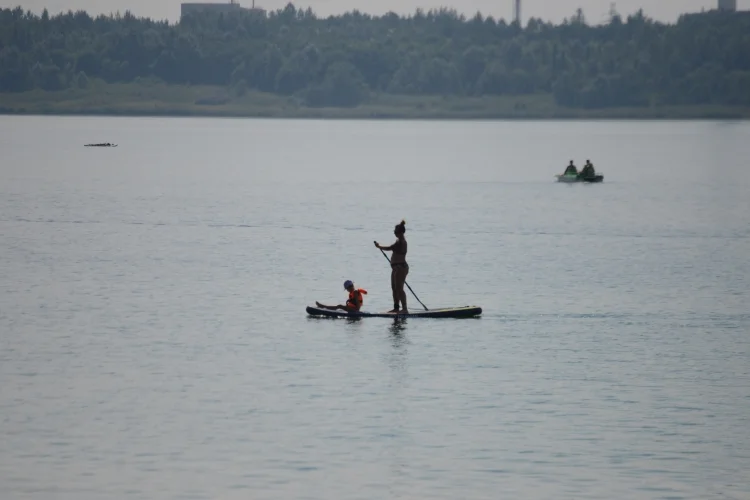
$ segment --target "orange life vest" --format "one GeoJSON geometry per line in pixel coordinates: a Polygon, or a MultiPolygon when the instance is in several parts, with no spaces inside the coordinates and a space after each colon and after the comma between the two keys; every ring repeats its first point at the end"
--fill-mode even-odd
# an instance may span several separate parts
{"type": "Polygon", "coordinates": [[[363,295],[369,293],[364,289],[359,288],[349,292],[349,297],[346,304],[351,306],[358,310],[363,304],[363,295]]]}

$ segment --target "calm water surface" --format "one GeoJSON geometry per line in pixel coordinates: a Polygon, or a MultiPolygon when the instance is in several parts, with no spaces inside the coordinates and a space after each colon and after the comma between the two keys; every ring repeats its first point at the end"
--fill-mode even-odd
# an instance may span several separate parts
{"type": "Polygon", "coordinates": [[[374,498],[749,499],[750,490],[750,124],[707,122],[350,122],[250,120],[0,117],[0,497],[4,499],[370,499],[374,498]],[[321,320],[306,317],[307,304],[344,301],[345,278],[368,290],[366,310],[390,309],[389,267],[371,242],[391,243],[393,224],[407,218],[411,286],[428,308],[480,304],[485,315],[474,320],[321,320]],[[570,158],[581,164],[589,157],[605,177],[603,185],[560,185],[553,180],[570,158]],[[86,142],[117,142],[115,149],[83,148],[86,142]]]}

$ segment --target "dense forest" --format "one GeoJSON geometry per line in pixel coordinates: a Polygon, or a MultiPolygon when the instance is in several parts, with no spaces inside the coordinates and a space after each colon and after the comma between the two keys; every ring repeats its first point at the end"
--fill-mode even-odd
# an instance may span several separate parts
{"type": "Polygon", "coordinates": [[[93,17],[82,11],[53,16],[24,12],[21,8],[0,10],[0,92],[21,92],[32,89],[57,90],[71,87],[86,88],[94,79],[109,82],[130,82],[157,79],[170,84],[201,84],[226,86],[238,93],[251,89],[285,95],[296,95],[307,106],[354,106],[367,100],[372,93],[475,96],[490,95],[553,94],[558,105],[579,108],[717,104],[750,106],[750,16],[745,13],[711,12],[682,16],[675,25],[655,22],[639,12],[624,19],[613,11],[607,24],[589,25],[580,10],[558,26],[532,18],[524,27],[478,14],[468,19],[452,10],[420,11],[406,17],[392,14],[377,17],[355,12],[324,18],[291,5],[270,13],[248,10],[232,15],[206,13],[187,16],[176,24],[135,17],[131,14],[93,17]]]}

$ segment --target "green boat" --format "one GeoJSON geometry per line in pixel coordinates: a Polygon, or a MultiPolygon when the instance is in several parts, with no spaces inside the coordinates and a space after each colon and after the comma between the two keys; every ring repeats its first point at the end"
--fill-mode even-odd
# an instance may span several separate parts
{"type": "Polygon", "coordinates": [[[598,174],[593,177],[584,178],[579,175],[581,174],[557,174],[556,177],[558,182],[569,183],[587,182],[590,183],[599,183],[603,182],[603,175],[598,174]]]}

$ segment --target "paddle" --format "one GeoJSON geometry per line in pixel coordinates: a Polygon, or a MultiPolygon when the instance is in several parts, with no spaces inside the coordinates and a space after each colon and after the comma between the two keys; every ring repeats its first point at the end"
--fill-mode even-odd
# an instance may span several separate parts
{"type": "MultiPolygon", "coordinates": [[[[405,281],[405,284],[409,289],[416,299],[423,307],[425,311],[429,311],[429,310],[421,301],[416,295],[410,286],[405,281]]],[[[389,262],[390,264],[390,259],[381,248],[380,250],[381,252],[384,256],[389,262]]]]}

